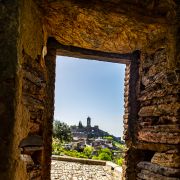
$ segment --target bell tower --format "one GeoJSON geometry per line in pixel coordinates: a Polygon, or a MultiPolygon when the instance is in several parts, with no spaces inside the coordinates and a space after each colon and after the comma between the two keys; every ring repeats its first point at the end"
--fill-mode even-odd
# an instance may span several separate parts
{"type": "Polygon", "coordinates": [[[89,116],[87,119],[87,127],[91,127],[91,118],[89,116]]]}

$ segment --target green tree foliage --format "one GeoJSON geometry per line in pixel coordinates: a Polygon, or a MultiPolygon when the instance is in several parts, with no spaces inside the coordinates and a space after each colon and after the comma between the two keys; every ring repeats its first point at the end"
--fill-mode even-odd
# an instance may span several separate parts
{"type": "MultiPolygon", "coordinates": [[[[87,146],[80,151],[81,150],[69,150],[65,149],[63,145],[64,143],[72,140],[72,136],[70,128],[68,125],[59,121],[54,121],[53,128],[53,135],[52,150],[52,154],[57,155],[65,155],[73,157],[82,158],[95,159],[100,160],[111,161],[121,166],[122,166],[123,162],[123,158],[122,154],[126,148],[126,146],[121,144],[121,143],[114,141],[112,141],[116,147],[118,147],[120,152],[122,153],[118,154],[114,151],[108,148],[103,148],[99,147],[98,149],[96,146],[96,150],[94,153],[94,148],[90,146],[87,146]]],[[[110,136],[106,136],[105,139],[112,140],[112,137],[110,136]]],[[[80,125],[81,127],[81,122],[80,125]]]]}
{"type": "Polygon", "coordinates": [[[86,146],[83,151],[84,154],[89,158],[93,157],[92,156],[92,153],[94,149],[92,146],[86,146]]]}
{"type": "Polygon", "coordinates": [[[99,150],[98,155],[99,156],[93,156],[92,159],[97,159],[101,160],[112,161],[112,153],[110,149],[106,148],[103,148],[99,150]]]}
{"type": "Polygon", "coordinates": [[[83,152],[79,152],[75,150],[67,150],[63,149],[62,152],[62,154],[64,154],[71,157],[82,158],[88,159],[86,158],[88,158],[83,152]]]}
{"type": "Polygon", "coordinates": [[[52,141],[52,154],[55,155],[60,155],[62,150],[61,142],[56,138],[53,138],[52,141]]]}
{"type": "Polygon", "coordinates": [[[98,157],[94,155],[92,158],[92,159],[96,160],[100,159],[98,157]]]}
{"type": "Polygon", "coordinates": [[[111,136],[104,136],[103,138],[110,141],[113,141],[113,137],[111,136]]]}
{"type": "Polygon", "coordinates": [[[121,165],[122,167],[123,161],[125,159],[121,158],[117,160],[117,163],[120,167],[121,165]]]}
{"type": "Polygon", "coordinates": [[[102,160],[111,161],[112,159],[110,155],[106,153],[103,152],[99,154],[98,159],[102,160]]]}
{"type": "Polygon", "coordinates": [[[114,141],[114,145],[123,151],[127,150],[126,149],[126,145],[122,144],[118,142],[114,141]]]}
{"type": "Polygon", "coordinates": [[[53,137],[59,139],[59,140],[61,143],[64,142],[70,142],[72,139],[72,134],[69,126],[65,123],[58,121],[54,121],[53,126],[53,137]]]}
{"type": "Polygon", "coordinates": [[[112,153],[110,149],[108,148],[102,148],[101,150],[100,148],[99,154],[104,153],[108,154],[111,158],[112,157],[112,153]]]}

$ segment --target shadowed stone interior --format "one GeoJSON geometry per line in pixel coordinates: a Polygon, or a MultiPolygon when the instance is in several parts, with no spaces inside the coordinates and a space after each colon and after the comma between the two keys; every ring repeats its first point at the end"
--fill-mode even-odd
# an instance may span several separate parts
{"type": "Polygon", "coordinates": [[[180,20],[180,2],[172,0],[149,0],[145,1],[135,0],[91,0],[87,1],[77,0],[28,0],[9,0],[0,2],[0,82],[0,140],[1,144],[0,153],[0,178],[4,180],[50,180],[52,121],[53,121],[54,105],[55,61],[57,54],[122,63],[126,64],[125,79],[124,105],[125,109],[124,116],[124,137],[127,147],[123,169],[123,180],[162,179],[178,180],[180,168],[180,109],[179,98],[180,58],[180,20]],[[38,148],[36,144],[31,144],[30,148],[25,146],[26,152],[20,147],[22,140],[40,136],[42,143],[38,148]]]}

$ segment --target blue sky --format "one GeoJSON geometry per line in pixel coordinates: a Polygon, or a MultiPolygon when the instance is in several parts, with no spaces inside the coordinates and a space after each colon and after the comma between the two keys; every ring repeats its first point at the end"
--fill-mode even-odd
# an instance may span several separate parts
{"type": "Polygon", "coordinates": [[[55,96],[55,111],[54,118],[61,121],[65,122],[69,125],[77,125],[79,121],[82,121],[83,125],[86,125],[86,120],[89,115],[91,118],[91,122],[92,126],[97,125],[103,130],[107,131],[111,134],[122,137],[123,132],[124,94],[124,85],[125,65],[120,64],[81,59],[61,56],[57,56],[56,61],[56,73],[55,96]]]}

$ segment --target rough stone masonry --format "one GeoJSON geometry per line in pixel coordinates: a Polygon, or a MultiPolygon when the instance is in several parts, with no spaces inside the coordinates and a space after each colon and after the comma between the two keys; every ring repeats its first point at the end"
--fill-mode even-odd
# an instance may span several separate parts
{"type": "Polygon", "coordinates": [[[7,180],[49,180],[51,163],[51,142],[54,105],[55,59],[58,54],[112,62],[126,64],[124,103],[125,110],[124,115],[124,137],[127,147],[123,169],[123,179],[130,180],[147,180],[151,179],[176,180],[180,179],[180,106],[179,102],[180,70],[180,2],[173,0],[91,0],[87,1],[75,0],[6,0],[0,0],[0,123],[0,140],[1,144],[0,153],[0,179],[7,180]]]}

